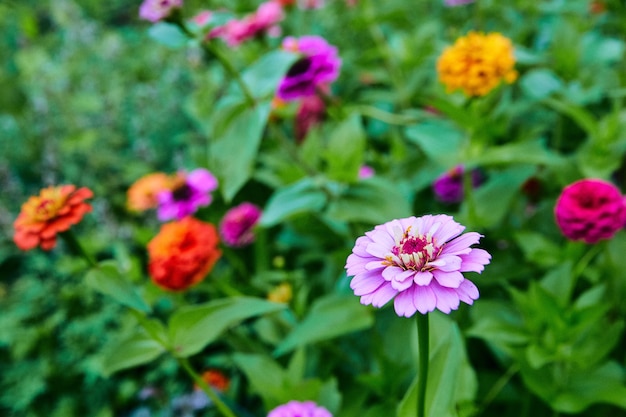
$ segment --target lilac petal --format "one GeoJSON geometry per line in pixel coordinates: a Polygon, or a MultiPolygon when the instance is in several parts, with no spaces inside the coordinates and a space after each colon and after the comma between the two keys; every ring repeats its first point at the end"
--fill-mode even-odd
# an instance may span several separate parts
{"type": "Polygon", "coordinates": [[[359,256],[354,254],[350,254],[347,259],[345,267],[347,271],[347,276],[353,276],[367,271],[366,266],[367,264],[365,260],[359,256]]]}
{"type": "Polygon", "coordinates": [[[194,170],[187,174],[186,179],[186,183],[190,186],[200,191],[205,192],[209,192],[215,190],[218,186],[218,182],[215,176],[205,169],[200,168],[194,170]]]}
{"type": "Polygon", "coordinates": [[[461,283],[464,279],[463,275],[460,272],[456,271],[447,272],[439,270],[433,270],[432,272],[436,280],[442,287],[451,288],[458,288],[461,283]]]}
{"type": "Polygon", "coordinates": [[[395,311],[399,316],[410,317],[416,313],[417,309],[413,302],[413,293],[412,289],[410,289],[405,291],[401,292],[395,297],[394,302],[394,307],[395,311]]]}
{"type": "Polygon", "coordinates": [[[383,259],[390,253],[390,248],[387,247],[377,243],[378,242],[374,242],[369,244],[368,244],[366,248],[367,253],[375,257],[383,259]]]}
{"type": "Polygon", "coordinates": [[[396,276],[400,274],[406,270],[396,266],[389,266],[383,270],[382,273],[383,278],[387,281],[392,281],[396,279],[396,276]]]}
{"type": "Polygon", "coordinates": [[[446,220],[442,220],[442,226],[432,235],[440,245],[441,244],[448,241],[462,233],[465,227],[454,221],[452,219],[450,216],[445,216],[446,220]]]}
{"type": "Polygon", "coordinates": [[[403,291],[407,289],[413,285],[413,280],[412,278],[416,271],[411,270],[407,270],[395,276],[391,283],[393,288],[399,291],[403,291]]]}
{"type": "Polygon", "coordinates": [[[372,242],[371,239],[368,238],[364,236],[360,236],[357,240],[356,239],[355,246],[352,251],[355,254],[364,257],[372,256],[366,252],[366,246],[372,242]]]}
{"type": "Polygon", "coordinates": [[[380,308],[392,299],[399,292],[394,289],[389,283],[385,283],[379,287],[376,291],[372,293],[371,304],[375,307],[380,308]]]}
{"type": "Polygon", "coordinates": [[[389,265],[385,265],[380,259],[377,259],[366,263],[364,267],[367,270],[376,270],[384,268],[389,265]]]}
{"type": "Polygon", "coordinates": [[[451,310],[455,310],[458,309],[460,300],[458,295],[455,289],[441,287],[437,282],[433,282],[430,286],[434,293],[437,299],[437,303],[436,307],[441,311],[447,314],[449,314],[451,310]]]}
{"type": "Polygon", "coordinates": [[[415,306],[420,313],[425,314],[435,309],[437,300],[435,295],[432,289],[428,286],[414,286],[413,301],[415,306]]]}
{"type": "Polygon", "coordinates": [[[480,238],[483,236],[478,233],[474,232],[469,232],[452,240],[445,244],[442,250],[442,254],[454,255],[467,254],[469,253],[471,249],[470,246],[479,242],[480,238]]]}
{"type": "Polygon", "coordinates": [[[415,274],[414,278],[414,282],[419,286],[425,286],[429,285],[433,277],[432,273],[428,271],[419,271],[415,274]]]}
{"type": "Polygon", "coordinates": [[[385,282],[382,278],[378,272],[366,272],[358,275],[353,278],[350,283],[350,287],[354,290],[355,295],[359,296],[373,292],[385,282]]]}
{"type": "Polygon", "coordinates": [[[471,271],[480,273],[484,270],[484,266],[490,263],[491,257],[489,253],[482,249],[474,248],[469,254],[465,255],[460,255],[462,262],[461,268],[458,270],[461,272],[467,272],[471,271]]]}
{"type": "Polygon", "coordinates": [[[460,257],[451,255],[443,255],[445,256],[440,256],[435,260],[427,263],[427,266],[436,266],[438,270],[446,272],[454,271],[458,271],[461,266],[462,261],[460,257]]]}
{"type": "Polygon", "coordinates": [[[479,298],[479,293],[478,289],[474,283],[469,280],[465,279],[457,289],[457,292],[459,296],[460,300],[470,305],[473,304],[473,301],[479,298]]]}

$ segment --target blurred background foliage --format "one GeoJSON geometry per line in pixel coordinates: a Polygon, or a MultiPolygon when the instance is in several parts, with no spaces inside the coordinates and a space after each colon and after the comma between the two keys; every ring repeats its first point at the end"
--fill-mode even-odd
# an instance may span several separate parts
{"type": "MultiPolygon", "coordinates": [[[[354,237],[393,217],[448,212],[472,229],[481,231],[494,261],[476,281],[482,300],[453,314],[458,327],[445,317],[434,316],[441,331],[433,343],[442,385],[464,379],[464,391],[448,393],[458,415],[553,416],[557,411],[597,417],[619,415],[626,410],[623,257],[626,241],[623,231],[595,252],[581,244],[566,243],[552,220],[553,205],[562,187],[581,177],[611,178],[624,190],[626,141],[624,48],[626,5],[617,0],[603,2],[607,12],[591,14],[589,0],[515,1],[478,0],[472,7],[445,8],[439,1],[363,0],[354,9],[330,0],[325,8],[310,12],[294,10],[281,26],[285,35],[321,34],[339,48],[343,62],[341,77],[332,89],[345,113],[310,134],[294,155],[324,177],[331,192],[323,212],[314,207],[297,207],[289,213],[278,203],[321,192],[272,131],[262,143],[252,178],[235,197],[266,205],[273,193],[273,221],[267,221],[272,263],[251,277],[253,249],[227,252],[209,280],[181,299],[163,293],[145,281],[145,245],[158,228],[156,221],[130,214],[125,207],[125,189],[144,173],[207,166],[207,124],[226,82],[216,65],[205,63],[196,45],[172,49],[157,43],[137,17],[138,1],[60,0],[48,1],[0,1],[0,229],[0,414],[10,416],[138,416],[147,404],[167,415],[182,415],[171,400],[194,390],[170,358],[104,378],[101,353],[115,339],[136,327],[136,318],[83,284],[84,261],[64,254],[62,242],[56,251],[20,253],[12,242],[12,223],[23,201],[47,184],[74,183],[94,190],[94,212],[77,228],[84,245],[100,259],[114,258],[163,318],[180,305],[219,297],[230,284],[242,293],[264,297],[276,284],[289,281],[296,294],[288,312],[270,315],[229,333],[195,360],[197,368],[216,367],[226,370],[234,383],[229,398],[248,410],[272,406],[300,392],[318,396],[342,417],[380,417],[401,403],[415,373],[414,326],[395,317],[389,308],[374,312],[331,297],[351,294],[342,268],[354,237]],[[448,95],[436,80],[435,62],[442,49],[470,30],[499,31],[515,42],[519,81],[483,99],[469,101],[460,95],[448,95]],[[459,162],[482,169],[488,181],[460,206],[447,206],[434,200],[429,184],[439,175],[459,162]],[[345,177],[336,155],[346,134],[367,140],[367,146],[348,145],[350,154],[375,168],[380,177],[364,187],[345,177]],[[344,327],[318,340],[302,336],[326,331],[311,324],[332,317],[334,302],[345,308],[344,327]],[[375,110],[400,114],[407,123],[387,123],[375,110]],[[156,386],[160,393],[144,401],[141,391],[156,386]],[[269,374],[276,376],[276,386],[262,378],[269,374]],[[438,109],[437,116],[425,110],[426,105],[438,109]]],[[[242,46],[231,55],[237,68],[243,68],[280,43],[275,38],[242,46]]],[[[254,10],[258,1],[185,1],[186,12],[225,7],[244,13],[254,10]]],[[[230,203],[219,197],[202,218],[216,223],[230,203]]],[[[283,122],[287,135],[294,132],[288,120],[283,122]]]]}

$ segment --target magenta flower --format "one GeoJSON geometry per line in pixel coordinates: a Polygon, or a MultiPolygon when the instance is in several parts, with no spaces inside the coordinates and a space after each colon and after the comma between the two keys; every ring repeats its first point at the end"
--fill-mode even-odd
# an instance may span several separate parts
{"type": "Polygon", "coordinates": [[[400,316],[410,317],[417,311],[423,314],[432,311],[436,308],[445,313],[458,309],[460,301],[470,304],[479,297],[478,289],[473,283],[464,277],[463,272],[481,272],[490,261],[491,255],[484,250],[469,247],[479,241],[482,235],[472,231],[461,235],[465,227],[454,221],[452,217],[447,215],[427,215],[420,217],[412,217],[395,220],[376,226],[373,230],[358,238],[351,254],[347,259],[346,267],[348,276],[353,276],[350,285],[363,304],[381,307],[395,297],[394,304],[396,313],[400,316]]]}
{"type": "Polygon", "coordinates": [[[332,417],[332,414],[325,408],[311,401],[302,402],[296,401],[292,401],[279,406],[270,411],[267,417],[332,417]]]}
{"type": "Polygon", "coordinates": [[[375,174],[375,170],[371,167],[367,165],[362,165],[359,170],[358,177],[360,179],[365,179],[373,177],[375,174]]]}
{"type": "Polygon", "coordinates": [[[170,15],[174,9],[182,7],[183,0],[144,0],[139,9],[139,17],[144,20],[147,20],[154,23],[164,19],[170,15]]]}
{"type": "Polygon", "coordinates": [[[254,226],[258,223],[262,213],[260,208],[252,203],[245,202],[230,209],[225,215],[220,223],[220,234],[225,244],[234,247],[240,247],[245,246],[253,242],[255,237],[253,230],[254,226]]]}
{"type": "Polygon", "coordinates": [[[318,36],[303,36],[298,39],[291,37],[284,38],[283,48],[287,50],[300,53],[302,57],[292,65],[278,87],[277,95],[281,100],[289,101],[315,95],[318,88],[322,88],[337,79],[341,65],[341,60],[338,56],[337,48],[329,44],[322,38],[318,36]]]}
{"type": "Polygon", "coordinates": [[[164,221],[175,219],[179,220],[196,212],[199,207],[206,206],[212,202],[211,192],[217,188],[218,182],[216,178],[206,169],[197,169],[187,173],[179,173],[178,177],[173,187],[170,189],[162,191],[157,194],[158,207],[157,208],[157,216],[159,220],[164,221]]]}
{"type": "MultiPolygon", "coordinates": [[[[437,200],[447,203],[458,203],[462,201],[464,196],[464,178],[463,178],[465,170],[462,165],[458,165],[440,176],[433,182],[433,190],[437,200]]],[[[479,171],[473,170],[471,174],[471,178],[473,187],[477,187],[482,183],[483,179],[479,171]]]]}
{"type": "Polygon", "coordinates": [[[474,3],[475,0],[444,0],[444,5],[447,7],[452,7],[470,4],[470,3],[474,3]]]}
{"type": "Polygon", "coordinates": [[[277,24],[284,19],[284,13],[281,5],[275,1],[268,1],[261,4],[254,13],[250,14],[239,20],[235,19],[229,21],[225,24],[212,30],[209,35],[209,39],[217,37],[221,38],[226,42],[228,46],[235,47],[247,40],[258,36],[264,33],[274,37],[280,33],[280,28],[277,24]]]}
{"type": "Polygon", "coordinates": [[[557,224],[565,236],[571,240],[582,240],[591,245],[602,239],[609,239],[619,230],[623,228],[626,221],[626,204],[620,191],[614,184],[598,179],[584,179],[573,183],[564,188],[556,203],[554,212],[557,224]]]}

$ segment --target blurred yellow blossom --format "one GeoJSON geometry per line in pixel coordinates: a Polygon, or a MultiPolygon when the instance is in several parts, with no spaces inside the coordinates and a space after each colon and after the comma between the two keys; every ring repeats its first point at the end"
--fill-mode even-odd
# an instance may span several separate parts
{"type": "Polygon", "coordinates": [[[291,300],[293,295],[292,286],[288,283],[282,283],[277,286],[269,292],[267,298],[269,301],[281,303],[287,303],[291,300]]]}

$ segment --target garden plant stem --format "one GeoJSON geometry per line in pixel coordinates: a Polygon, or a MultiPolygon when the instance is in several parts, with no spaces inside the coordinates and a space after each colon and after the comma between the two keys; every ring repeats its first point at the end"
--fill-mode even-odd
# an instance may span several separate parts
{"type": "Polygon", "coordinates": [[[205,392],[219,411],[224,417],[237,417],[233,412],[219,397],[213,390],[194,370],[191,366],[186,358],[177,358],[178,362],[199,387],[205,392]]]}
{"type": "Polygon", "coordinates": [[[425,417],[425,400],[428,374],[429,356],[429,325],[428,314],[423,314],[417,313],[417,320],[418,339],[419,353],[418,383],[417,408],[417,417],[425,417]]]}

